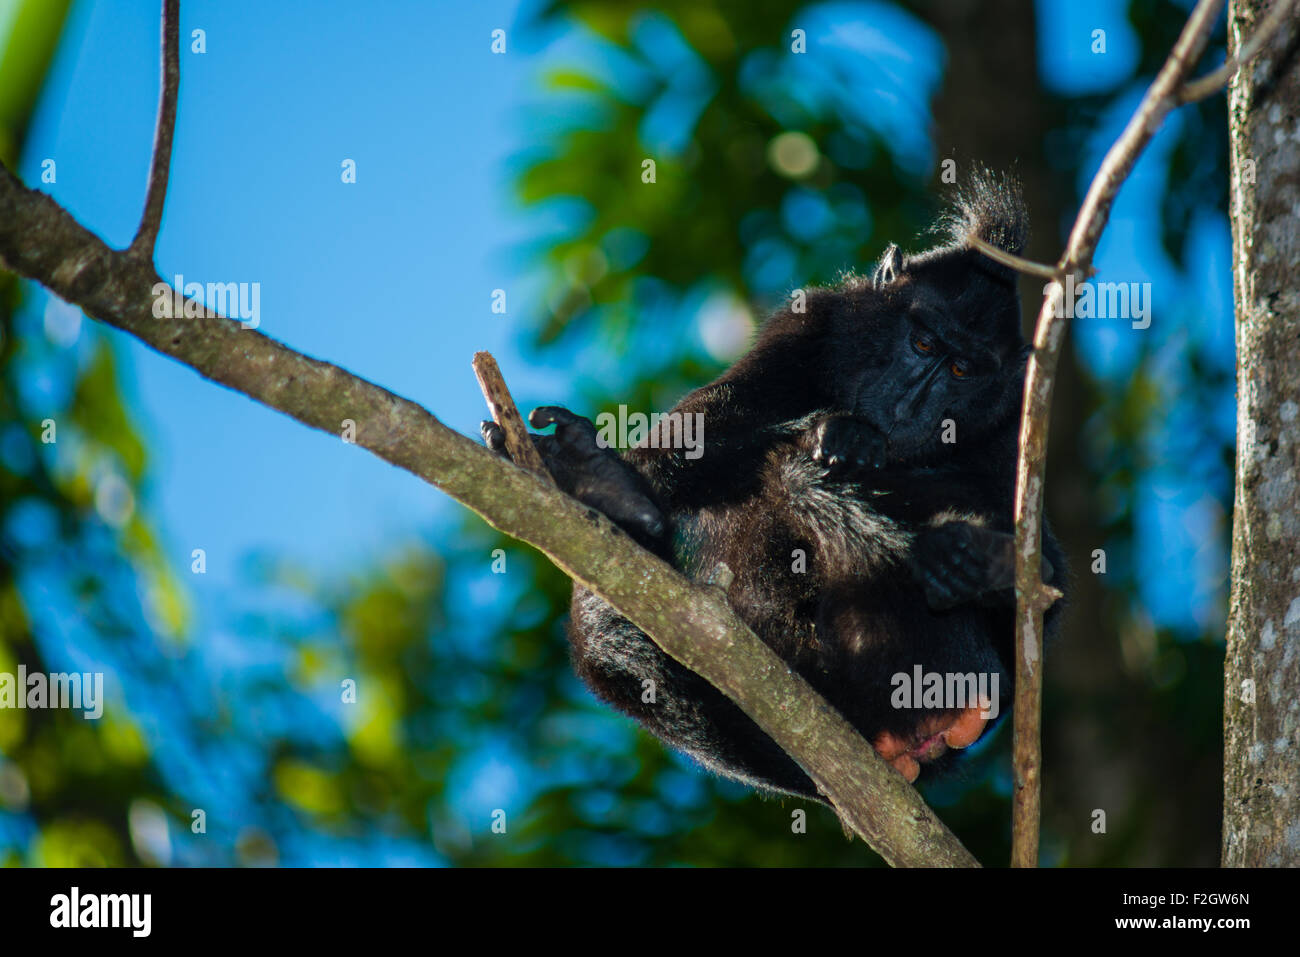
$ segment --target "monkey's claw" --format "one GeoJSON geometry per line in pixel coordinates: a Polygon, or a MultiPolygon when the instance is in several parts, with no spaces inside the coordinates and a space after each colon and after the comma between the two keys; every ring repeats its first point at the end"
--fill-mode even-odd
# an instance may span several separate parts
{"type": "Polygon", "coordinates": [[[580,416],[561,406],[541,406],[534,409],[529,416],[529,423],[534,428],[541,429],[553,424],[556,426],[555,438],[560,447],[571,451],[590,454],[600,449],[597,439],[597,431],[593,423],[587,418],[580,416]]]}
{"type": "Polygon", "coordinates": [[[504,430],[495,421],[487,420],[481,422],[480,431],[486,446],[493,451],[504,454],[506,450],[504,430]]]}

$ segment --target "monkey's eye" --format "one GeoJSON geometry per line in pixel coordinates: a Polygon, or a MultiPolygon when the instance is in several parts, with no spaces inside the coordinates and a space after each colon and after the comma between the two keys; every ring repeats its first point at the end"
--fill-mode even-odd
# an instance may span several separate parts
{"type": "Polygon", "coordinates": [[[955,378],[965,378],[970,372],[970,367],[968,363],[963,360],[958,359],[951,362],[948,369],[955,378]]]}
{"type": "Polygon", "coordinates": [[[935,347],[934,340],[929,335],[919,334],[913,337],[912,342],[912,346],[916,352],[923,355],[927,355],[933,352],[935,347]]]}

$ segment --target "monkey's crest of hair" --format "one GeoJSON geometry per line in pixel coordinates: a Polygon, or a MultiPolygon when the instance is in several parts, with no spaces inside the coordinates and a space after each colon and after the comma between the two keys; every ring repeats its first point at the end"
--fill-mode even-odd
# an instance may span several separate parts
{"type": "Polygon", "coordinates": [[[1019,181],[1013,174],[997,174],[985,168],[977,168],[964,187],[957,192],[952,209],[940,219],[939,226],[948,236],[952,244],[958,246],[968,245],[967,237],[973,235],[1010,253],[1019,255],[1024,251],[1029,235],[1028,216],[1019,181]]]}

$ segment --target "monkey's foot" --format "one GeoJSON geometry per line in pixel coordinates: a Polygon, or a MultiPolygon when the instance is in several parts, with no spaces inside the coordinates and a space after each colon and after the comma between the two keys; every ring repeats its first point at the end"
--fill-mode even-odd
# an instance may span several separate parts
{"type": "Polygon", "coordinates": [[[980,707],[971,707],[950,715],[938,715],[925,721],[914,737],[903,739],[887,731],[879,733],[872,742],[878,753],[910,783],[915,782],[919,776],[922,764],[938,759],[949,749],[964,749],[974,743],[982,733],[987,722],[980,707]]]}

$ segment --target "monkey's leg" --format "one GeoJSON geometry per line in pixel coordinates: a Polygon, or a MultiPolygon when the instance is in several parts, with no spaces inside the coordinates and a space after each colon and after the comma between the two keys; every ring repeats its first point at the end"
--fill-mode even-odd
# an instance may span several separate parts
{"type": "MultiPolygon", "coordinates": [[[[533,435],[533,440],[544,462],[560,489],[578,500],[599,510],[645,546],[662,553],[666,532],[665,518],[647,481],[614,450],[599,446],[597,430],[591,421],[560,406],[543,406],[534,409],[529,418],[530,425],[540,429],[552,424],[557,427],[554,435],[533,435]]],[[[482,435],[489,448],[506,456],[504,431],[494,422],[486,421],[481,424],[482,435]]]]}
{"type": "Polygon", "coordinates": [[[598,697],[632,717],[667,744],[686,753],[708,770],[759,788],[825,800],[801,768],[736,705],[721,692],[666,654],[643,632],[605,602],[579,586],[574,588],[570,633],[575,670],[598,697]]]}

